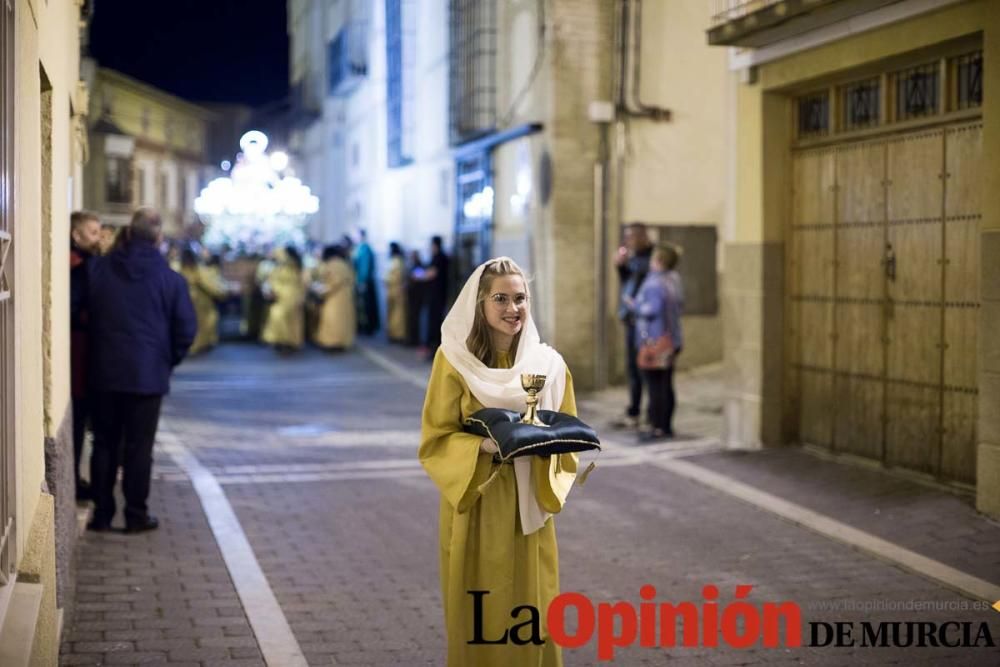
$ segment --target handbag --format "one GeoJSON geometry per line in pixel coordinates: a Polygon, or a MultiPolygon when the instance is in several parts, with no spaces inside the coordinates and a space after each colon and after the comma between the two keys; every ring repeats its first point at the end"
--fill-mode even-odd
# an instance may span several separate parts
{"type": "Polygon", "coordinates": [[[664,370],[670,367],[674,350],[671,337],[666,333],[654,339],[646,339],[638,349],[636,362],[639,369],[644,370],[664,370]]]}
{"type": "Polygon", "coordinates": [[[498,408],[483,408],[467,418],[464,423],[464,431],[495,441],[499,450],[497,457],[502,462],[521,456],[536,455],[545,456],[602,449],[595,430],[577,418],[567,414],[554,411],[538,410],[538,418],[549,427],[521,423],[522,413],[498,408]]]}

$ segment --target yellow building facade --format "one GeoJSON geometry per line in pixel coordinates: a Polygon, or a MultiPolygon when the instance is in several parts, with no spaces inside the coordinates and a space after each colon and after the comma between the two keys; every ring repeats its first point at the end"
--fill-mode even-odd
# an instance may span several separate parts
{"type": "Polygon", "coordinates": [[[167,236],[180,237],[195,220],[194,201],[202,189],[219,171],[218,166],[209,164],[209,141],[213,123],[219,117],[214,111],[189,102],[125,75],[87,61],[84,70],[91,90],[89,120],[90,154],[86,169],[85,207],[100,214],[103,222],[119,226],[126,225],[132,213],[138,206],[150,206],[162,212],[167,236]]]}
{"type": "Polygon", "coordinates": [[[736,380],[726,406],[729,445],[750,447],[800,443],[837,456],[874,462],[907,474],[975,492],[979,510],[1000,517],[1000,336],[1000,103],[994,93],[1000,89],[1000,3],[985,0],[854,4],[854,15],[823,21],[823,12],[844,9],[828,1],[797,18],[801,3],[730,3],[709,32],[709,41],[743,48],[730,52],[737,73],[733,241],[727,244],[723,299],[726,358],[736,380]]]}
{"type": "Polygon", "coordinates": [[[82,2],[71,0],[15,0],[0,7],[0,100],[0,169],[6,186],[0,193],[0,393],[0,530],[0,664],[57,665],[61,611],[71,603],[69,564],[76,532],[73,482],[69,366],[69,214],[79,204],[87,106],[86,88],[80,84],[79,59],[82,2]]]}

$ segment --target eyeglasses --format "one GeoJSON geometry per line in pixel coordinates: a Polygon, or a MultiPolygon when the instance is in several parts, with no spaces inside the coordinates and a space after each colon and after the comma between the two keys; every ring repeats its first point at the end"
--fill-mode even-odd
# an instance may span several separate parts
{"type": "Polygon", "coordinates": [[[496,293],[489,296],[486,300],[490,303],[498,310],[505,310],[513,303],[514,307],[519,309],[527,306],[528,300],[528,296],[522,293],[512,296],[502,293],[496,293]]]}

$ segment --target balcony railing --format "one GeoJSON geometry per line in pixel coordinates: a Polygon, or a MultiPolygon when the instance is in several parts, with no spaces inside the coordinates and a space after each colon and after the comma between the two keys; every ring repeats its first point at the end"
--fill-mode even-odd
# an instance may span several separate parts
{"type": "Polygon", "coordinates": [[[900,0],[710,0],[712,9],[711,25],[708,31],[708,44],[756,48],[785,39],[869,12],[900,0]]]}

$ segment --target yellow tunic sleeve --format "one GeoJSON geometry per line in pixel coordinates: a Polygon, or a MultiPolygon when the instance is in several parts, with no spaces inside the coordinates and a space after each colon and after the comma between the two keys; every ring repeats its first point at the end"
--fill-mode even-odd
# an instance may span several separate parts
{"type": "MultiPolygon", "coordinates": [[[[532,475],[535,486],[536,496],[541,507],[546,511],[553,514],[560,512],[577,475],[579,458],[576,453],[544,457],[532,457],[532,475]]],[[[577,411],[572,377],[567,367],[565,390],[560,412],[576,416],[577,411]]]]}
{"type": "Polygon", "coordinates": [[[479,496],[474,480],[488,475],[491,457],[487,455],[480,456],[480,436],[463,432],[462,413],[462,402],[465,386],[460,375],[439,350],[434,361],[423,408],[421,442],[419,450],[419,458],[423,466],[449,504],[460,512],[466,512],[479,496]],[[477,476],[477,468],[482,468],[477,476]]]}
{"type": "Polygon", "coordinates": [[[206,267],[199,267],[198,276],[198,285],[208,296],[217,301],[223,300],[226,296],[226,288],[222,281],[221,274],[206,267]]]}

